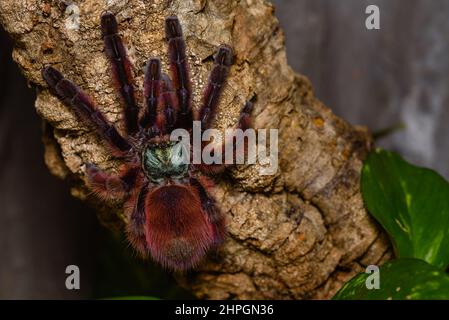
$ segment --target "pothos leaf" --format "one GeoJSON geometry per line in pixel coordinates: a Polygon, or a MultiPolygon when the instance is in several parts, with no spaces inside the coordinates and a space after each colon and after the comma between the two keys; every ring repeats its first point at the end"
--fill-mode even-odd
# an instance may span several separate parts
{"type": "Polygon", "coordinates": [[[380,267],[378,275],[379,279],[379,288],[368,289],[366,283],[369,277],[377,276],[373,274],[362,273],[358,275],[345,284],[333,298],[335,300],[413,300],[436,299],[449,299],[449,276],[437,268],[421,260],[404,258],[385,263],[384,265],[380,267]]]}
{"type": "Polygon", "coordinates": [[[437,173],[429,169],[417,167],[408,163],[395,153],[379,149],[370,154],[365,162],[362,173],[361,184],[362,193],[367,209],[381,224],[389,234],[393,243],[397,257],[420,258],[437,267],[444,268],[449,265],[449,183],[437,173]]]}

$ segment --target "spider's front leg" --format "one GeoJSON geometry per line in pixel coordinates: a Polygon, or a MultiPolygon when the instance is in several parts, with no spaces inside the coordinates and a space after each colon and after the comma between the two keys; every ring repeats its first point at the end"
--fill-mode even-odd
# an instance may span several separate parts
{"type": "Polygon", "coordinates": [[[183,37],[182,28],[177,17],[172,16],[167,18],[165,27],[167,42],[168,40],[168,53],[171,72],[179,107],[179,112],[175,127],[178,128],[188,129],[192,128],[193,115],[191,103],[191,87],[185,47],[185,42],[183,37]]]}
{"type": "Polygon", "coordinates": [[[164,119],[164,125],[162,131],[167,134],[171,133],[176,127],[176,121],[178,117],[179,111],[178,100],[177,100],[173,85],[168,75],[164,74],[163,77],[163,88],[161,96],[161,108],[164,119]]]}
{"type": "MultiPolygon", "coordinates": [[[[233,53],[231,48],[225,45],[221,45],[216,53],[214,61],[214,65],[209,77],[208,84],[203,95],[203,103],[199,112],[199,119],[201,123],[203,131],[210,128],[213,119],[214,119],[223,89],[231,66],[233,62],[233,53]]],[[[247,102],[241,111],[237,126],[238,129],[245,130],[249,128],[250,124],[250,114],[252,110],[252,102],[247,102]]],[[[223,162],[222,164],[200,165],[199,168],[203,173],[214,174],[219,173],[225,169],[225,165],[223,162]]],[[[236,150],[235,141],[225,141],[217,148],[221,148],[221,153],[224,157],[227,146],[232,143],[232,151],[235,157],[235,152],[241,152],[241,150],[236,150]]]]}
{"type": "Polygon", "coordinates": [[[94,105],[91,100],[82,90],[69,80],[65,79],[59,71],[50,66],[46,66],[42,71],[42,76],[49,86],[55,95],[67,105],[71,107],[82,120],[93,127],[99,136],[108,143],[108,145],[115,155],[123,155],[131,149],[131,144],[119,134],[117,130],[94,105]]]}
{"type": "Polygon", "coordinates": [[[239,119],[237,124],[237,128],[242,130],[245,131],[245,130],[250,128],[251,126],[251,113],[253,109],[253,104],[251,101],[247,101],[242,109],[241,108],[239,119]]]}
{"type": "Polygon", "coordinates": [[[132,77],[131,64],[127,56],[126,51],[118,32],[117,22],[114,15],[110,12],[104,12],[101,17],[101,25],[104,42],[105,52],[110,61],[115,82],[125,105],[125,123],[128,134],[133,134],[137,132],[139,128],[138,123],[138,117],[139,109],[135,101],[134,90],[132,82],[132,77]]]}
{"type": "MultiPolygon", "coordinates": [[[[248,141],[244,136],[243,139],[245,140],[237,142],[236,136],[232,136],[231,141],[225,141],[225,145],[222,150],[226,153],[230,152],[233,156],[233,163],[236,163],[236,159],[238,154],[243,154],[244,157],[246,157],[248,152],[248,141]]],[[[242,109],[241,108],[239,119],[236,128],[245,131],[251,127],[251,113],[253,109],[253,103],[248,100],[242,109]]]]}
{"type": "Polygon", "coordinates": [[[229,72],[229,69],[233,61],[233,56],[232,49],[225,45],[221,45],[218,50],[215,56],[214,65],[209,77],[208,84],[203,95],[203,103],[199,112],[199,119],[201,122],[202,130],[208,129],[215,115],[222,91],[229,72]]]}
{"type": "Polygon", "coordinates": [[[147,65],[147,69],[145,75],[144,88],[145,110],[140,121],[142,127],[150,129],[152,136],[169,133],[175,128],[175,126],[179,108],[175,90],[169,76],[161,73],[161,64],[159,59],[150,59],[147,65]]]}
{"type": "MultiPolygon", "coordinates": [[[[243,143],[237,144],[235,136],[231,136],[233,137],[227,141],[223,141],[217,148],[220,152],[222,156],[223,162],[218,164],[199,164],[194,166],[203,173],[209,175],[219,174],[224,171],[227,165],[224,162],[224,158],[227,153],[232,154],[234,162],[238,153],[242,153],[246,155],[247,149],[247,141],[244,139],[243,143]]],[[[251,127],[251,113],[253,109],[253,102],[248,101],[241,110],[239,118],[235,129],[241,129],[243,132],[251,127]]]]}
{"type": "Polygon", "coordinates": [[[157,113],[159,101],[160,93],[163,85],[161,69],[161,63],[159,59],[153,58],[148,61],[146,68],[144,82],[144,102],[145,108],[142,116],[140,120],[140,123],[143,128],[152,128],[155,126],[157,118],[157,113]]]}

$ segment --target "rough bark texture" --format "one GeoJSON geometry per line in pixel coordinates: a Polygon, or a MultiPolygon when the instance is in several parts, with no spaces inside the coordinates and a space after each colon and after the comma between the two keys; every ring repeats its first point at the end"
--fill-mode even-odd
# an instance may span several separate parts
{"type": "Polygon", "coordinates": [[[104,3],[93,0],[75,1],[79,10],[80,29],[68,29],[72,19],[63,2],[34,0],[2,0],[0,4],[0,21],[16,42],[14,57],[31,83],[40,88],[35,107],[47,124],[44,142],[46,146],[46,163],[53,174],[71,181],[73,194],[81,198],[88,198],[98,205],[100,219],[111,228],[120,230],[126,222],[120,203],[101,204],[91,197],[85,185],[84,162],[94,162],[104,169],[115,170],[118,164],[106,151],[92,132],[84,127],[71,111],[49,93],[39,72],[45,64],[52,64],[89,93],[109,118],[120,126],[121,108],[112,86],[99,28],[99,16],[105,8],[116,13],[131,59],[134,63],[135,86],[142,89],[144,63],[151,56],[166,57],[163,24],[166,15],[176,14],[183,23],[197,106],[211,66],[211,57],[217,45],[224,43],[230,44],[236,52],[236,64],[232,69],[216,121],[216,128],[234,127],[241,104],[255,95],[257,100],[253,114],[255,128],[279,128],[279,171],[274,176],[260,176],[256,166],[234,169],[219,182],[214,194],[228,220],[229,237],[225,244],[193,273],[179,277],[180,282],[191,289],[199,298],[276,299],[329,298],[346,279],[361,271],[364,265],[379,263],[390,257],[389,242],[364,209],[359,187],[360,172],[363,159],[371,146],[371,138],[365,129],[353,127],[337,117],[315,98],[308,80],[292,71],[286,61],[283,35],[273,14],[273,6],[262,0],[166,0],[162,1],[111,0],[104,3]],[[290,208],[300,208],[292,215],[290,208]]]}

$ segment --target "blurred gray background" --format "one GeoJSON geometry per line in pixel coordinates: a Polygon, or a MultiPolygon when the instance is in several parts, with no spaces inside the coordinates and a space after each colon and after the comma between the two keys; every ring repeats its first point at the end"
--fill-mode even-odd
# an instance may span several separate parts
{"type": "Polygon", "coordinates": [[[354,124],[367,125],[373,132],[400,124],[406,127],[379,141],[377,145],[397,151],[414,163],[436,169],[449,179],[449,79],[449,0],[339,0],[272,0],[276,7],[276,14],[285,33],[288,61],[296,71],[305,75],[312,81],[317,97],[339,115],[354,124]],[[365,8],[372,3],[380,8],[380,30],[367,30],[365,26],[365,8]]]}
{"type": "MultiPolygon", "coordinates": [[[[309,77],[319,98],[337,114],[354,124],[367,125],[373,132],[403,123],[406,127],[380,140],[379,145],[399,152],[414,163],[434,168],[449,179],[449,128],[446,124],[449,120],[449,0],[339,0],[274,0],[277,16],[285,32],[289,64],[297,71],[309,77]],[[381,30],[368,31],[365,27],[365,9],[370,4],[379,5],[381,15],[381,30]]],[[[30,89],[11,59],[11,43],[6,34],[0,30],[0,299],[27,298],[86,298],[94,296],[112,296],[112,291],[94,289],[99,278],[112,287],[117,287],[117,281],[129,286],[133,281],[145,288],[152,287],[169,288],[165,283],[147,284],[142,279],[142,271],[134,279],[114,278],[117,274],[129,274],[119,262],[121,251],[108,252],[103,248],[111,248],[110,241],[102,245],[99,226],[91,209],[70,196],[67,184],[50,175],[43,162],[40,121],[33,108],[34,90],[30,89]],[[69,291],[64,288],[65,268],[69,264],[78,264],[81,269],[81,291],[69,291]],[[101,256],[116,268],[112,272],[98,267],[98,260],[101,256]]],[[[116,293],[136,294],[135,286],[116,293]]],[[[160,297],[170,297],[172,292],[162,292],[160,297]]],[[[157,278],[164,278],[164,273],[159,273],[157,278]]]]}

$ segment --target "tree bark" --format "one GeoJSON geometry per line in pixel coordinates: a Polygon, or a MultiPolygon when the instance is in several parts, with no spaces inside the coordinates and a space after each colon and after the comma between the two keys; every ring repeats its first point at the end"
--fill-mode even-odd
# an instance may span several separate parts
{"type": "Polygon", "coordinates": [[[48,91],[40,72],[44,65],[51,64],[89,93],[111,121],[120,127],[121,107],[112,85],[107,60],[104,55],[99,22],[101,12],[107,9],[115,13],[131,59],[134,64],[135,86],[141,90],[145,61],[152,56],[162,57],[165,70],[167,65],[164,35],[164,17],[175,14],[180,18],[185,34],[195,97],[194,102],[197,107],[212,63],[211,58],[218,44],[225,43],[234,47],[236,56],[215,123],[221,129],[235,126],[240,108],[246,100],[255,97],[254,128],[279,128],[279,171],[273,176],[259,176],[257,166],[238,167],[229,171],[227,177],[218,181],[213,194],[227,218],[229,236],[226,242],[218,251],[213,253],[192,273],[178,276],[180,282],[201,298],[269,299],[330,298],[343,282],[370,264],[377,264],[391,257],[389,241],[365,210],[360,192],[359,184],[362,162],[373,143],[366,129],[352,126],[336,116],[314,97],[311,85],[305,77],[295,74],[287,64],[283,34],[274,15],[274,7],[263,0],[110,0],[105,3],[94,0],[76,1],[70,7],[68,2],[35,0],[3,0],[0,4],[0,22],[15,41],[14,58],[31,84],[39,88],[35,108],[45,122],[44,143],[46,147],[45,161],[52,173],[71,182],[73,195],[93,202],[98,208],[100,220],[111,229],[121,230],[126,223],[120,203],[104,204],[89,196],[83,164],[90,161],[107,170],[116,170],[119,162],[110,156],[93,132],[83,126],[73,113],[48,91]],[[79,29],[74,27],[79,9],[79,29]]]}

